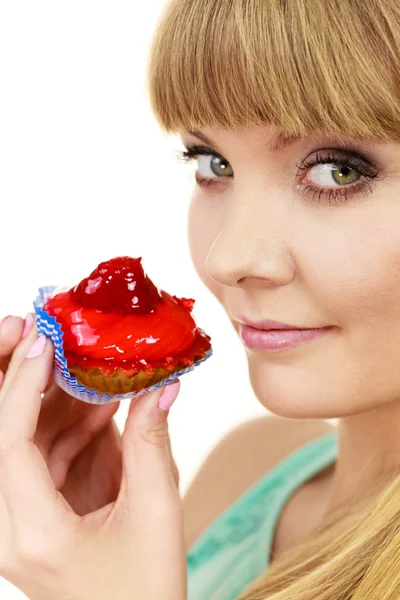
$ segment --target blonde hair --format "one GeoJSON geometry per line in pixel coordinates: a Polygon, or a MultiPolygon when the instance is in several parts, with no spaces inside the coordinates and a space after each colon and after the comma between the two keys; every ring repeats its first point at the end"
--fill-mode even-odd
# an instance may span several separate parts
{"type": "MultiPolygon", "coordinates": [[[[288,136],[307,136],[317,131],[341,137],[391,143],[400,141],[400,3],[396,0],[170,0],[161,15],[151,48],[148,67],[148,84],[151,106],[162,129],[169,133],[210,128],[236,129],[249,126],[277,125],[288,136]]],[[[400,470],[379,482],[368,494],[354,499],[354,503],[333,514],[295,547],[278,558],[240,595],[239,600],[392,600],[400,596],[400,470]]]]}

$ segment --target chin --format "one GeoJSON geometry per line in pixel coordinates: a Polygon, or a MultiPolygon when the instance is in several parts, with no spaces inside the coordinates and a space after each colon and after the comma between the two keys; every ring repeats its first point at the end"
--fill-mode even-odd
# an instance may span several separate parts
{"type": "Polygon", "coordinates": [[[254,393],[261,404],[269,411],[279,416],[295,419],[327,419],[345,417],[375,409],[381,405],[379,400],[368,402],[370,391],[360,380],[360,387],[354,384],[354,374],[349,370],[340,370],[332,369],[327,361],[320,358],[314,360],[308,365],[288,361],[279,360],[260,354],[248,356],[248,367],[250,380],[254,393]]]}

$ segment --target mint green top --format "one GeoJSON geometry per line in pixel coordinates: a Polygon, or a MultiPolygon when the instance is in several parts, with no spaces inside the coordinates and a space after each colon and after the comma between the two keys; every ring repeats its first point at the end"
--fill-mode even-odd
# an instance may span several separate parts
{"type": "Polygon", "coordinates": [[[333,431],[307,443],[286,457],[245,492],[208,527],[190,548],[187,554],[188,578],[188,600],[233,600],[257,577],[267,569],[276,525],[286,503],[297,488],[336,460],[338,452],[337,432],[333,431]]]}

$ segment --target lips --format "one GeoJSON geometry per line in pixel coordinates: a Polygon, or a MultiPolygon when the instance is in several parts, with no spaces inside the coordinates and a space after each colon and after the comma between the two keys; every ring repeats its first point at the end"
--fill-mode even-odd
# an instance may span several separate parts
{"type": "Polygon", "coordinates": [[[276,321],[270,320],[259,322],[253,322],[245,318],[246,317],[239,316],[236,320],[240,323],[247,326],[252,327],[253,329],[269,331],[270,330],[304,330],[319,329],[321,328],[304,326],[293,325],[276,321]]]}
{"type": "Polygon", "coordinates": [[[248,348],[256,350],[266,350],[275,351],[284,349],[294,347],[304,342],[318,338],[332,331],[332,326],[316,328],[303,328],[274,321],[263,321],[265,322],[249,325],[242,318],[239,322],[239,331],[241,339],[248,348]]]}

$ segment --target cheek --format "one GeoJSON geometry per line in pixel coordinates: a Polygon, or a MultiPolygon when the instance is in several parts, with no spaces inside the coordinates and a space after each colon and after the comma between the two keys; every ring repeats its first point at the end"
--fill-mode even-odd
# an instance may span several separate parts
{"type": "Polygon", "coordinates": [[[320,230],[317,234],[318,239],[314,239],[315,247],[318,247],[318,254],[309,255],[303,271],[304,274],[318,273],[318,281],[308,281],[310,289],[316,291],[320,288],[319,296],[323,299],[329,315],[337,319],[337,325],[345,327],[347,325],[364,327],[369,324],[374,326],[378,323],[387,320],[392,321],[400,318],[400,220],[393,220],[393,213],[390,219],[370,220],[363,222],[352,222],[352,226],[338,228],[336,236],[332,230],[323,237],[320,230]],[[314,262],[315,268],[311,268],[314,262]]]}
{"type": "Polygon", "coordinates": [[[188,218],[188,234],[190,254],[196,270],[203,282],[214,295],[218,297],[218,293],[221,286],[210,276],[206,269],[206,263],[209,252],[222,226],[220,222],[222,218],[214,208],[209,200],[202,199],[195,193],[192,198],[189,209],[188,218]]]}

